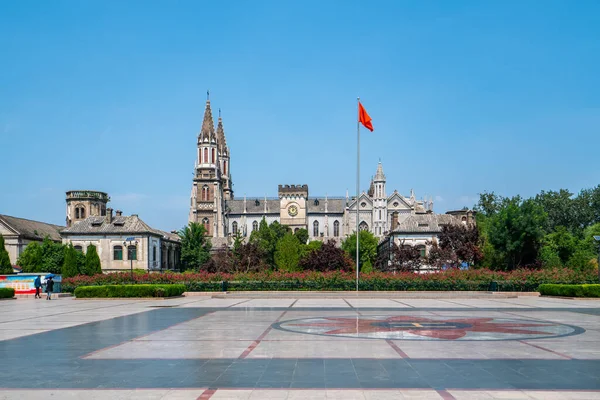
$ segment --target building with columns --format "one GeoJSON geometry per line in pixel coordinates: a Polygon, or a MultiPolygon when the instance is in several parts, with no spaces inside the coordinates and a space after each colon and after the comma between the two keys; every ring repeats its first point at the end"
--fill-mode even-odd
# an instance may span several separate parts
{"type": "MultiPolygon", "coordinates": [[[[359,229],[370,231],[381,240],[405,224],[410,222],[411,217],[427,216],[429,220],[438,218],[434,212],[432,199],[417,200],[413,191],[406,197],[395,189],[388,194],[383,166],[379,161],[368,191],[363,191],[358,198],[346,196],[311,196],[307,184],[278,185],[277,197],[261,197],[245,196],[235,199],[231,174],[231,153],[226,141],[222,118],[219,114],[216,129],[213,120],[210,100],[207,100],[202,125],[196,141],[197,148],[190,200],[189,222],[203,223],[208,235],[212,237],[213,245],[231,244],[231,237],[239,233],[246,238],[258,228],[263,217],[269,224],[276,221],[295,230],[303,228],[307,230],[311,240],[342,240],[356,229],[356,210],[359,206],[359,229]]],[[[450,215],[443,215],[444,219],[455,218],[450,215]]]]}

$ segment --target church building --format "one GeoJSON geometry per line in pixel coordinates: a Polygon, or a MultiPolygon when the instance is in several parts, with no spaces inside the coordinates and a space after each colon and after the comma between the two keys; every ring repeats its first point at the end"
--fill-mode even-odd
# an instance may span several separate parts
{"type": "Polygon", "coordinates": [[[386,179],[381,161],[377,166],[368,191],[363,191],[358,198],[346,196],[334,197],[322,197],[310,196],[308,184],[279,185],[277,197],[251,197],[235,198],[231,173],[231,154],[226,142],[225,133],[222,119],[220,115],[215,129],[210,102],[208,98],[201,128],[197,138],[197,148],[190,202],[189,222],[201,223],[205,227],[207,234],[212,237],[213,245],[230,244],[230,237],[239,233],[246,238],[257,228],[264,217],[269,224],[275,221],[288,226],[294,231],[302,228],[307,229],[311,240],[332,240],[340,241],[356,229],[356,207],[359,206],[359,229],[369,231],[381,239],[411,217],[417,215],[426,215],[433,216],[433,200],[417,200],[412,189],[409,196],[404,196],[395,190],[388,194],[386,186],[386,179]]]}

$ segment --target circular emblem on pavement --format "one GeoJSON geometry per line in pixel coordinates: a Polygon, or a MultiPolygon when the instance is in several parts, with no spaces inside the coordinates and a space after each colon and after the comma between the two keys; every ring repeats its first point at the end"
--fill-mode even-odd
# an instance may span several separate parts
{"type": "Polygon", "coordinates": [[[527,340],[568,336],[582,333],[586,330],[579,327],[546,321],[519,319],[460,317],[423,317],[403,315],[399,316],[359,316],[337,317],[319,317],[289,320],[273,324],[273,328],[289,332],[330,336],[375,339],[416,340],[461,340],[468,341],[527,340]]]}

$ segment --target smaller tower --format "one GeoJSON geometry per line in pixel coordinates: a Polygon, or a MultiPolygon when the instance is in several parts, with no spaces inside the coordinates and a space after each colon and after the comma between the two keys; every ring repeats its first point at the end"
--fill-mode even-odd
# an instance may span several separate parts
{"type": "Polygon", "coordinates": [[[386,179],[381,162],[379,162],[375,176],[372,182],[373,194],[373,233],[380,238],[387,230],[387,210],[386,179]]]}
{"type": "Polygon", "coordinates": [[[91,216],[106,216],[107,204],[110,200],[108,194],[104,192],[83,190],[75,190],[66,192],[66,202],[67,206],[66,213],[66,226],[70,227],[75,223],[91,216]]]}

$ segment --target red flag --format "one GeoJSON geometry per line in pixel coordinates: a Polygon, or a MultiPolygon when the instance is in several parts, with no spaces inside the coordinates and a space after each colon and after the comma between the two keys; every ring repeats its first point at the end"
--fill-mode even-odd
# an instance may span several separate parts
{"type": "Polygon", "coordinates": [[[359,113],[358,118],[359,116],[359,121],[363,126],[371,131],[375,130],[374,129],[373,126],[371,122],[371,118],[366,111],[360,102],[358,103],[359,107],[359,113]]]}

